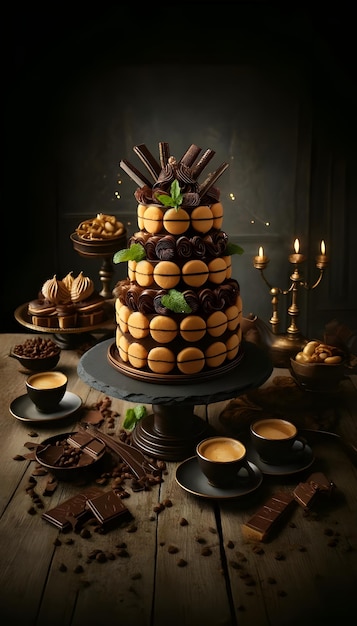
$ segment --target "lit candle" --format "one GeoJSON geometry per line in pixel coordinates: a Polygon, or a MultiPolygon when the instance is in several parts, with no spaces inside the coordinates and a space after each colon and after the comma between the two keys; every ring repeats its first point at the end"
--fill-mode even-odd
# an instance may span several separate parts
{"type": "Polygon", "coordinates": [[[323,269],[327,267],[328,263],[328,257],[326,254],[326,249],[325,242],[326,241],[322,240],[320,246],[321,254],[316,256],[316,267],[319,269],[323,269]]]}
{"type": "Polygon", "coordinates": [[[258,269],[263,269],[268,265],[269,261],[268,257],[264,255],[264,250],[262,246],[260,246],[258,251],[258,255],[254,257],[254,266],[258,269]]]}
{"type": "Polygon", "coordinates": [[[299,254],[300,247],[300,243],[298,238],[296,238],[294,242],[294,249],[295,253],[290,255],[289,257],[289,261],[294,264],[298,264],[303,262],[305,260],[305,256],[300,253],[299,254]]]}

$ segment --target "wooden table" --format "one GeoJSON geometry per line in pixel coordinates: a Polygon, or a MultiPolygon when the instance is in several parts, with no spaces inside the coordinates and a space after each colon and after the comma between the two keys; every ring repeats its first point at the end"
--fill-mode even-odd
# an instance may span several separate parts
{"type": "MultiPolygon", "coordinates": [[[[28,451],[24,445],[27,441],[38,442],[51,435],[76,429],[77,415],[48,424],[31,423],[18,420],[9,411],[10,402],[25,393],[25,373],[17,361],[8,357],[10,348],[33,334],[1,334],[0,460],[1,464],[0,581],[0,618],[3,625],[44,626],[101,626],[110,623],[126,626],[216,626],[351,625],[356,623],[357,555],[357,468],[337,438],[317,435],[311,445],[316,460],[308,470],[288,476],[264,475],[261,487],[242,498],[213,500],[192,495],[176,483],[176,469],[179,462],[167,462],[163,482],[147,491],[131,492],[125,503],[134,516],[136,532],[128,532],[128,528],[116,528],[103,535],[95,533],[88,539],[73,531],[64,534],[41,518],[41,513],[78,492],[78,485],[61,481],[52,496],[41,495],[48,477],[38,476],[36,488],[45,508],[29,515],[32,501],[26,490],[35,466],[33,460],[18,461],[13,458],[28,451]],[[244,540],[241,526],[276,490],[292,490],[313,471],[322,471],[336,484],[332,496],[308,514],[296,503],[287,522],[270,541],[258,545],[244,540]],[[87,557],[96,548],[116,557],[101,563],[87,557]],[[169,499],[173,505],[156,514],[153,507],[169,499]],[[121,544],[126,544],[127,557],[117,556],[121,544]]],[[[349,442],[357,443],[357,376],[350,376],[340,384],[337,406],[338,418],[336,430],[349,442]]],[[[68,374],[68,390],[78,395],[88,409],[104,398],[102,393],[90,388],[78,377],[77,370],[80,354],[74,350],[63,350],[57,367],[68,374]]],[[[227,402],[195,407],[195,413],[223,432],[219,417],[227,402]]],[[[112,397],[111,409],[119,414],[114,430],[119,433],[126,411],[134,404],[112,397]]],[[[274,371],[271,378],[289,373],[280,369],[274,371]]]]}

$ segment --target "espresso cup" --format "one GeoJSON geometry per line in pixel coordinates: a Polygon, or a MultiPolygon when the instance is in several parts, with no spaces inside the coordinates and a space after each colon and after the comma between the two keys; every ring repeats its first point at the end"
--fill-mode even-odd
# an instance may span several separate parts
{"type": "Polygon", "coordinates": [[[30,399],[35,405],[38,410],[45,413],[55,412],[59,407],[59,405],[65,394],[68,380],[66,375],[59,371],[48,371],[35,373],[29,376],[26,381],[26,387],[27,393],[30,399]]]}
{"type": "Polygon", "coordinates": [[[278,418],[265,418],[253,422],[250,426],[250,436],[253,446],[263,461],[272,464],[282,464],[293,460],[295,455],[300,452],[305,448],[306,442],[302,437],[299,437],[296,426],[292,423],[286,420],[278,418]]]}
{"type": "Polygon", "coordinates": [[[254,477],[254,471],[247,460],[246,455],[246,449],[242,442],[233,438],[222,436],[214,436],[205,439],[198,443],[196,447],[196,453],[199,465],[202,471],[211,485],[220,488],[229,488],[254,477]]]}

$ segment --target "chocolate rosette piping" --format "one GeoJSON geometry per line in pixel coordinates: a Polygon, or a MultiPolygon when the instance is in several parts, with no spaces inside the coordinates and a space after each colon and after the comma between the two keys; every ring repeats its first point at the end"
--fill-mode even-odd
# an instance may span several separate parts
{"type": "Polygon", "coordinates": [[[161,315],[166,315],[170,314],[170,310],[162,304],[161,299],[164,295],[168,294],[168,290],[160,290],[156,295],[153,302],[154,306],[155,312],[161,315]]]}
{"type": "Polygon", "coordinates": [[[130,309],[130,310],[135,312],[139,310],[138,308],[138,304],[139,296],[140,294],[137,286],[133,285],[128,289],[128,290],[126,294],[125,303],[130,309]]]}
{"type": "Polygon", "coordinates": [[[146,289],[139,295],[138,302],[138,309],[141,313],[146,314],[150,314],[155,312],[154,302],[154,298],[157,290],[150,289],[146,289]]]}
{"type": "Polygon", "coordinates": [[[176,245],[177,253],[180,258],[186,259],[190,259],[192,256],[193,251],[193,247],[191,241],[188,237],[184,236],[182,236],[177,239],[176,245]]]}
{"type": "Polygon", "coordinates": [[[196,257],[201,259],[205,257],[207,252],[206,248],[206,244],[202,237],[195,235],[192,239],[192,246],[195,256],[196,257]]]}
{"type": "Polygon", "coordinates": [[[207,254],[208,259],[209,258],[213,258],[217,257],[217,249],[215,244],[213,241],[211,236],[205,238],[205,242],[207,254]]]}
{"type": "Polygon", "coordinates": [[[150,204],[153,202],[153,198],[152,189],[148,186],[145,185],[142,187],[137,188],[135,192],[134,191],[134,196],[138,203],[143,204],[150,204]]]}
{"type": "Polygon", "coordinates": [[[200,305],[204,313],[208,315],[217,310],[220,310],[216,307],[218,307],[216,294],[208,288],[203,288],[199,293],[200,305]]]}
{"type": "Polygon", "coordinates": [[[113,295],[118,298],[121,303],[122,304],[126,304],[126,296],[128,291],[130,287],[130,283],[129,279],[123,279],[117,283],[114,290],[113,291],[113,295]]]}
{"type": "Polygon", "coordinates": [[[188,208],[192,208],[198,206],[200,203],[200,198],[198,193],[196,192],[186,192],[181,195],[183,196],[182,203],[182,207],[188,208]]]}
{"type": "Polygon", "coordinates": [[[157,243],[159,242],[160,238],[159,236],[151,236],[147,241],[145,245],[146,258],[149,260],[154,261],[152,260],[157,260],[156,249],[157,243]]]}
{"type": "Polygon", "coordinates": [[[159,239],[156,244],[155,251],[156,257],[161,260],[171,260],[175,258],[176,240],[172,235],[168,235],[157,239],[159,239]]]}
{"type": "Polygon", "coordinates": [[[196,313],[199,309],[199,299],[197,293],[192,290],[186,290],[183,292],[183,296],[186,302],[191,309],[192,313],[196,313]]]}
{"type": "Polygon", "coordinates": [[[128,243],[128,247],[135,243],[141,244],[144,248],[147,241],[150,237],[151,236],[150,234],[143,231],[138,231],[140,232],[135,233],[129,238],[128,243]]]}
{"type": "Polygon", "coordinates": [[[212,240],[215,246],[216,250],[216,254],[217,256],[221,256],[225,251],[227,246],[228,238],[228,234],[223,231],[218,231],[220,232],[213,233],[212,236],[212,240]]]}

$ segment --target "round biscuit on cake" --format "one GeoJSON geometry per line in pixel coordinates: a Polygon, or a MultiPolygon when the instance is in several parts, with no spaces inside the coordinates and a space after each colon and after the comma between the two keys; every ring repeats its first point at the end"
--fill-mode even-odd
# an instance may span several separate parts
{"type": "Polygon", "coordinates": [[[209,273],[207,265],[203,261],[199,260],[190,260],[183,265],[182,272],[182,277],[185,283],[193,287],[199,287],[203,285],[208,279],[209,273]]]}
{"type": "Polygon", "coordinates": [[[180,371],[185,374],[192,374],[199,373],[203,368],[205,364],[205,360],[204,353],[199,348],[195,347],[187,347],[181,350],[177,356],[177,365],[180,371]]]}
{"type": "Polygon", "coordinates": [[[145,337],[149,334],[149,321],[143,313],[137,311],[130,314],[127,321],[128,325],[128,331],[133,337],[137,339],[141,339],[145,337]]]}
{"type": "Polygon", "coordinates": [[[209,279],[212,283],[217,284],[222,284],[226,277],[227,269],[227,264],[223,258],[217,258],[212,260],[208,263],[209,275],[209,279]]]}
{"type": "Polygon", "coordinates": [[[185,341],[194,342],[200,341],[206,333],[206,324],[205,320],[201,317],[196,315],[188,315],[181,320],[180,327],[180,333],[182,337],[185,341]]]}
{"type": "Polygon", "coordinates": [[[170,372],[175,366],[175,354],[171,350],[166,347],[158,346],[150,350],[148,354],[147,360],[148,368],[155,373],[162,374],[166,374],[170,372]]]}
{"type": "Polygon", "coordinates": [[[143,222],[145,230],[150,233],[153,234],[159,233],[162,229],[163,225],[163,211],[157,206],[153,205],[149,205],[144,213],[143,218],[143,222]]]}
{"type": "Polygon", "coordinates": [[[118,316],[118,323],[122,332],[124,333],[128,332],[128,319],[131,313],[131,312],[128,306],[124,305],[123,304],[120,308],[118,316]]]}
{"type": "Polygon", "coordinates": [[[209,206],[202,205],[197,207],[192,210],[191,215],[191,225],[197,232],[202,233],[207,233],[212,228],[213,224],[213,217],[212,212],[209,206]]]}
{"type": "Polygon", "coordinates": [[[236,329],[240,321],[240,314],[237,306],[236,305],[232,305],[226,309],[224,311],[228,321],[228,330],[232,330],[231,331],[236,329]]]}
{"type": "Polygon", "coordinates": [[[147,357],[148,353],[144,346],[139,343],[135,342],[129,345],[128,350],[128,359],[131,365],[135,368],[141,369],[146,366],[147,362],[147,357]]]}
{"type": "Polygon", "coordinates": [[[122,335],[117,342],[117,346],[119,353],[120,358],[125,362],[129,361],[128,360],[129,343],[125,336],[123,335],[122,335]]]}
{"type": "Polygon", "coordinates": [[[155,282],[163,289],[169,289],[174,288],[178,284],[180,280],[181,274],[179,266],[175,263],[171,261],[161,261],[155,266],[153,274],[155,282]]]}
{"type": "Polygon", "coordinates": [[[181,208],[177,209],[173,208],[169,208],[165,213],[163,219],[163,225],[165,230],[169,233],[174,235],[178,235],[182,234],[188,230],[190,223],[190,219],[189,214],[185,210],[181,208]]]}
{"type": "Polygon", "coordinates": [[[138,284],[143,287],[149,287],[153,282],[153,269],[152,265],[149,261],[145,260],[140,260],[142,261],[137,262],[135,272],[135,279],[138,284]]]}
{"type": "Polygon", "coordinates": [[[150,324],[150,332],[151,336],[156,342],[161,343],[168,343],[172,341],[177,335],[178,331],[178,327],[177,322],[173,319],[167,316],[161,315],[157,315],[151,319],[150,324]]]}
{"type": "Polygon", "coordinates": [[[143,219],[145,212],[147,208],[146,206],[142,204],[138,204],[137,209],[137,220],[138,226],[140,230],[144,230],[144,219],[143,219]]]}
{"type": "Polygon", "coordinates": [[[227,352],[226,346],[222,341],[217,341],[210,345],[205,351],[206,365],[211,368],[218,367],[223,364],[226,358],[227,352]]]}
{"type": "Polygon", "coordinates": [[[225,260],[227,268],[226,271],[226,277],[227,279],[231,278],[232,274],[232,258],[229,254],[228,256],[221,257],[225,260]]]}
{"type": "Polygon", "coordinates": [[[217,202],[210,206],[213,217],[213,227],[219,230],[222,228],[223,222],[223,217],[224,213],[223,206],[220,202],[217,202]]]}
{"type": "Polygon", "coordinates": [[[210,315],[207,319],[207,332],[212,336],[217,337],[222,335],[227,329],[228,322],[227,317],[225,313],[221,311],[216,311],[210,315]]]}
{"type": "Polygon", "coordinates": [[[234,334],[230,336],[226,342],[227,353],[226,356],[228,360],[232,360],[237,356],[240,344],[240,340],[238,334],[234,334]]]}
{"type": "Polygon", "coordinates": [[[130,281],[135,281],[135,276],[137,261],[133,260],[129,260],[128,263],[128,277],[130,281]]]}

